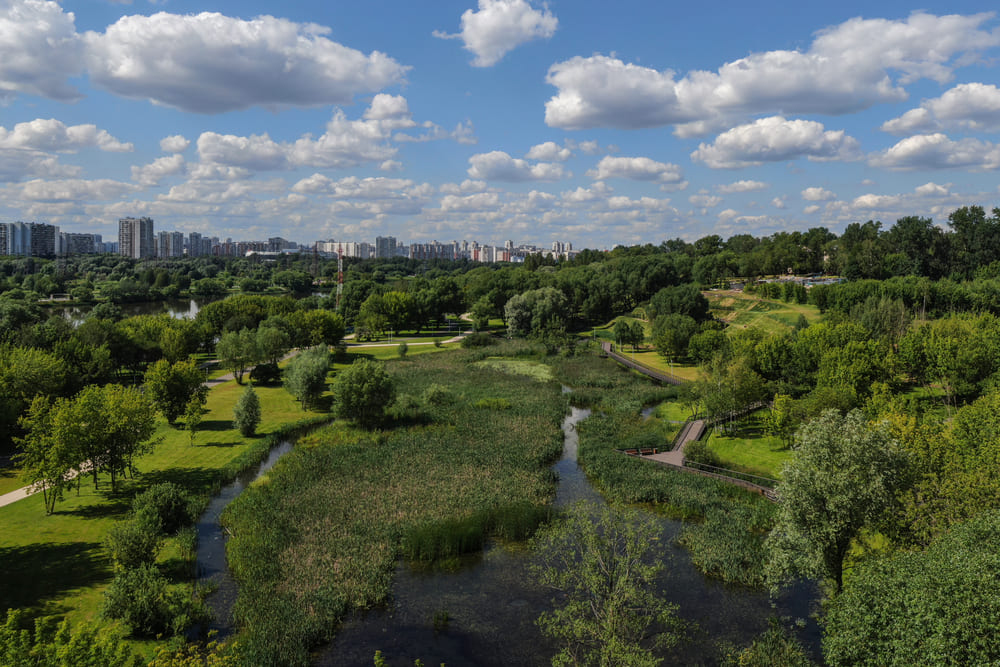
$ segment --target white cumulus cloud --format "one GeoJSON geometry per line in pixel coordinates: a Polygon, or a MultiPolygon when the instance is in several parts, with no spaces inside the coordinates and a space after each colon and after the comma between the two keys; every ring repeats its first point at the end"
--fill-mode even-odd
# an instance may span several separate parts
{"type": "Polygon", "coordinates": [[[533,163],[526,160],[514,158],[502,151],[493,151],[488,153],[476,154],[469,158],[470,167],[467,171],[470,177],[476,179],[495,180],[516,182],[521,181],[556,181],[571,175],[561,164],[543,162],[533,163]]]}
{"type": "Polygon", "coordinates": [[[873,166],[896,170],[961,168],[977,171],[991,170],[1000,168],[1000,146],[989,142],[971,138],[953,140],[941,133],[917,135],[903,139],[891,147],[869,158],[869,163],[873,166]]]}
{"type": "Polygon", "coordinates": [[[724,194],[751,192],[764,190],[769,187],[767,183],[751,180],[741,180],[733,183],[717,186],[717,190],[724,194]]]}
{"type": "Polygon", "coordinates": [[[100,129],[91,124],[68,126],[55,119],[38,119],[16,124],[12,131],[0,126],[0,150],[9,149],[67,152],[74,152],[84,148],[94,147],[107,152],[129,152],[133,150],[133,144],[121,142],[105,130],[100,129]]]}
{"type": "Polygon", "coordinates": [[[683,174],[681,168],[675,164],[659,162],[647,157],[620,157],[606,156],[600,160],[596,168],[587,172],[587,176],[595,180],[604,180],[613,178],[655,182],[665,186],[680,185],[683,180],[683,174]]]}
{"type": "Polygon", "coordinates": [[[760,165],[764,163],[798,159],[804,157],[817,161],[850,160],[859,157],[859,143],[843,131],[827,131],[820,122],[801,120],[788,120],[779,116],[759,119],[752,123],[736,127],[718,136],[713,144],[700,144],[698,149],[691,154],[692,159],[702,162],[713,168],[737,168],[760,165]]]}
{"type": "Polygon", "coordinates": [[[87,70],[93,83],[118,95],[196,112],[217,113],[259,106],[270,108],[350,103],[356,93],[372,92],[402,81],[407,68],[377,50],[367,55],[326,38],[330,28],[267,16],[244,20],[208,12],[190,16],[162,12],[149,16],[124,16],[101,33],[85,32],[87,70]]]}
{"type": "Polygon", "coordinates": [[[573,153],[569,148],[560,147],[556,142],[548,141],[531,147],[526,155],[526,159],[550,162],[564,161],[572,157],[573,153]]]}
{"type": "Polygon", "coordinates": [[[75,29],[74,13],[65,13],[57,2],[42,0],[6,0],[0,3],[0,100],[18,93],[27,93],[66,102],[79,99],[83,96],[68,83],[67,79],[80,73],[82,69],[83,45],[75,29]]]}
{"type": "Polygon", "coordinates": [[[181,153],[187,150],[191,143],[188,139],[181,135],[172,135],[161,140],[160,143],[161,151],[173,153],[181,153]]]}
{"type": "Polygon", "coordinates": [[[819,32],[807,51],[777,50],[754,54],[720,66],[717,71],[692,71],[679,79],[671,69],[660,70],[623,61],[617,57],[598,54],[587,57],[578,56],[551,66],[546,81],[558,90],[546,104],[546,121],[550,126],[568,129],[611,127],[630,129],[675,124],[680,136],[692,136],[718,130],[731,119],[766,113],[803,114],[807,113],[844,114],[859,111],[878,103],[897,102],[908,96],[902,85],[923,77],[944,83],[955,68],[980,51],[1000,44],[1000,33],[982,28],[992,14],[937,16],[918,11],[902,20],[856,18],[819,32]]]}
{"type": "Polygon", "coordinates": [[[957,129],[961,130],[995,132],[1000,131],[1000,88],[993,84],[973,83],[963,83],[952,88],[939,97],[922,102],[921,106],[883,124],[881,130],[895,134],[912,134],[916,132],[926,132],[941,129],[957,129]]]}
{"type": "Polygon", "coordinates": [[[462,40],[465,49],[476,55],[472,63],[476,67],[488,67],[496,64],[510,51],[522,44],[535,39],[552,37],[557,27],[558,19],[546,8],[537,11],[527,0],[478,0],[478,11],[466,10],[461,16],[461,31],[456,34],[449,34],[439,31],[434,31],[434,36],[447,39],[454,38],[462,40]]]}
{"type": "Polygon", "coordinates": [[[132,166],[131,171],[133,180],[142,185],[147,186],[155,186],[165,177],[181,173],[184,169],[185,165],[185,161],[182,155],[178,154],[168,156],[160,158],[147,165],[139,166],[132,166]]]}
{"type": "Polygon", "coordinates": [[[836,199],[836,195],[832,192],[821,187],[810,187],[802,190],[801,195],[802,199],[809,201],[828,201],[836,199]]]}

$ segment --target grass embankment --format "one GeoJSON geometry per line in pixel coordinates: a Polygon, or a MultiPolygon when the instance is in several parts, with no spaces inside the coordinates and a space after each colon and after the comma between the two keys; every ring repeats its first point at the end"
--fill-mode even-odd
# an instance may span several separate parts
{"type": "Polygon", "coordinates": [[[662,424],[639,418],[639,408],[665,398],[664,393],[675,389],[656,387],[639,376],[624,371],[612,361],[587,357],[565,360],[558,365],[557,375],[561,381],[577,388],[572,395],[573,402],[580,400],[595,410],[595,414],[577,426],[580,435],[579,462],[606,497],[613,501],[649,505],[670,516],[689,522],[682,532],[681,541],[691,552],[694,564],[708,575],[730,582],[759,586],[763,584],[763,540],[774,521],[775,506],[764,498],[727,483],[674,470],[619,453],[618,449],[637,447],[660,447],[663,443],[662,424]]]}
{"type": "MultiPolygon", "coordinates": [[[[139,472],[134,479],[124,480],[114,495],[106,477],[95,490],[91,476],[84,477],[79,495],[72,489],[57,506],[54,514],[46,516],[40,493],[0,509],[0,607],[27,607],[33,615],[58,614],[76,622],[95,618],[105,590],[113,575],[103,541],[111,526],[126,517],[132,497],[152,484],[165,481],[175,482],[191,494],[206,499],[219,484],[265,456],[269,443],[266,436],[304,418],[325,419],[324,415],[304,412],[284,388],[257,387],[262,409],[262,421],[256,438],[245,438],[231,428],[233,405],[244,388],[232,381],[216,386],[209,392],[206,415],[192,447],[188,432],[160,422],[156,436],[163,439],[152,452],[135,462],[139,472]]],[[[170,539],[161,551],[160,565],[179,585],[192,574],[189,557],[184,563],[183,548],[170,539]]]]}
{"type": "MultiPolygon", "coordinates": [[[[458,351],[388,363],[387,368],[397,384],[396,417],[383,432],[365,433],[339,423],[313,433],[279,463],[264,480],[243,494],[230,506],[225,519],[234,536],[229,545],[229,561],[242,586],[235,613],[242,630],[237,638],[248,660],[256,664],[308,664],[310,647],[330,636],[345,613],[384,602],[390,592],[395,561],[402,556],[440,558],[481,547],[486,538],[497,536],[520,539],[531,533],[546,514],[554,487],[549,465],[562,449],[560,425],[566,406],[557,384],[475,363],[529,349],[522,345],[458,351]]],[[[518,364],[517,371],[533,364],[518,364]]]]}
{"type": "Polygon", "coordinates": [[[702,292],[710,303],[710,310],[713,316],[728,323],[733,329],[755,327],[770,333],[779,333],[793,329],[801,314],[809,324],[819,321],[822,316],[816,306],[761,298],[756,295],[732,290],[702,292]]]}

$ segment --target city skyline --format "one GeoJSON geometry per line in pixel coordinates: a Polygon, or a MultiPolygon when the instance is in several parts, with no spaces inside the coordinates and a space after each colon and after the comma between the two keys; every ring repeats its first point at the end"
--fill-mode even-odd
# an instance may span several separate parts
{"type": "Polygon", "coordinates": [[[117,219],[144,216],[185,235],[210,229],[222,238],[355,239],[475,239],[498,246],[513,237],[546,247],[556,240],[593,248],[747,233],[759,236],[823,226],[839,234],[848,223],[879,219],[888,227],[901,215],[929,216],[941,225],[957,206],[1000,204],[997,174],[1000,163],[1000,96],[994,62],[1000,50],[1000,21],[986,2],[880,3],[876,8],[856,1],[818,7],[784,2],[683,7],[635,2],[492,0],[274,5],[260,2],[87,3],[11,0],[0,10],[0,220],[38,220],[66,232],[118,237],[117,219]]]}

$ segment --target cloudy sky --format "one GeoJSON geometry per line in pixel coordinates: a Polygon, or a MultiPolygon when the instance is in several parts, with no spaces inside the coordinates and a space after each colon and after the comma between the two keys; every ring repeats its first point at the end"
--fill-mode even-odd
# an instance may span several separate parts
{"type": "Polygon", "coordinates": [[[0,221],[40,221],[115,238],[119,216],[149,215],[157,228],[250,240],[276,235],[306,243],[318,240],[369,240],[391,234],[404,241],[573,242],[575,247],[599,248],[669,239],[827,227],[839,233],[849,222],[879,219],[888,227],[901,215],[928,215],[941,224],[958,205],[1000,205],[1000,21],[987,2],[925,1],[919,10],[904,2],[649,2],[645,0],[363,0],[327,2],[36,0],[0,0],[0,221]]]}

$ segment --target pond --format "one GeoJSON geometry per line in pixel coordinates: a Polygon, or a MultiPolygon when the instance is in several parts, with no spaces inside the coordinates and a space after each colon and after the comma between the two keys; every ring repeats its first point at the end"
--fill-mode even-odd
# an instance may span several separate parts
{"type": "MultiPolygon", "coordinates": [[[[140,315],[156,315],[165,313],[176,319],[193,319],[202,307],[218,299],[218,297],[204,297],[197,299],[174,299],[162,301],[143,302],[120,304],[121,310],[125,317],[140,315]]],[[[75,327],[82,323],[93,306],[69,306],[52,308],[50,312],[65,318],[75,327]]]]}
{"type": "MultiPolygon", "coordinates": [[[[381,650],[388,664],[411,667],[418,658],[428,665],[548,665],[557,647],[542,635],[534,622],[541,612],[551,608],[552,593],[532,585],[529,573],[533,556],[523,544],[493,544],[480,553],[465,557],[455,569],[444,571],[404,562],[397,565],[391,602],[387,607],[353,615],[344,621],[333,642],[316,654],[316,665],[371,667],[376,650],[381,650]]],[[[804,585],[790,590],[773,601],[766,593],[727,585],[706,578],[695,569],[687,552],[675,544],[683,523],[657,516],[662,528],[660,541],[666,566],[658,583],[662,596],[679,606],[679,614],[694,626],[687,640],[664,655],[666,664],[715,664],[720,658],[719,642],[743,646],[768,628],[768,618],[804,619],[799,637],[816,658],[819,653],[819,628],[809,617],[816,594],[813,587],[804,585]]],[[[252,478],[264,473],[283,451],[275,450],[261,469],[227,487],[199,522],[198,575],[218,587],[208,601],[217,618],[209,627],[223,637],[232,632],[231,610],[237,589],[224,565],[224,538],[217,520],[226,504],[239,493],[252,478]]],[[[564,442],[562,458],[552,466],[558,477],[555,504],[560,507],[582,500],[604,503],[577,463],[577,424],[588,417],[591,411],[573,407],[563,422],[564,442]]],[[[287,451],[291,446],[282,442],[281,450],[287,451]]]]}

